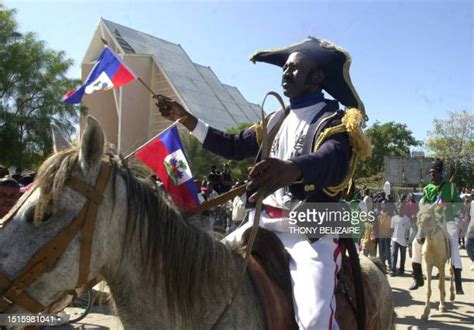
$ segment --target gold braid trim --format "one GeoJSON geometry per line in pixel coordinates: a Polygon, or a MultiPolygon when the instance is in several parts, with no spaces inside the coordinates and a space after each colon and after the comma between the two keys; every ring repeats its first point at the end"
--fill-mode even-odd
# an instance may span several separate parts
{"type": "MultiPolygon", "coordinates": [[[[263,129],[264,125],[264,122],[261,120],[260,122],[256,123],[249,127],[251,129],[255,130],[257,139],[258,146],[259,144],[260,146],[263,140],[264,133],[263,129]]],[[[265,121],[265,125],[266,127],[270,119],[276,112],[272,112],[266,116],[264,120],[265,121]]]]}
{"type": "Polygon", "coordinates": [[[332,135],[347,132],[352,148],[352,155],[349,164],[349,172],[345,179],[340,184],[323,188],[323,191],[329,196],[334,197],[346,187],[350,188],[352,182],[352,178],[354,174],[359,157],[365,158],[370,156],[372,151],[372,147],[369,139],[363,132],[361,128],[363,117],[362,113],[357,108],[347,108],[340,125],[330,127],[324,130],[315,143],[314,151],[318,150],[324,141],[332,135]]]}

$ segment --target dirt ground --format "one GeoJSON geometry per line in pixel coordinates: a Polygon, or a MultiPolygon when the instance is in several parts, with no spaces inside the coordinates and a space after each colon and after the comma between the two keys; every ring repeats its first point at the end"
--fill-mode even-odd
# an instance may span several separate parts
{"type": "MultiPolygon", "coordinates": [[[[447,312],[441,313],[437,311],[439,300],[438,280],[433,281],[433,292],[431,302],[432,310],[429,321],[421,321],[420,317],[423,311],[426,297],[426,285],[415,291],[408,291],[407,289],[411,284],[412,280],[410,275],[406,275],[402,277],[389,277],[389,281],[392,287],[395,300],[397,317],[397,329],[474,329],[474,271],[469,271],[470,263],[465,250],[461,250],[463,266],[463,287],[465,294],[456,296],[455,302],[446,301],[447,312]]],[[[85,329],[124,329],[117,316],[112,315],[108,307],[104,306],[96,306],[90,314],[84,319],[78,323],[71,325],[56,327],[53,329],[72,329],[76,328],[85,329]]],[[[406,270],[407,274],[411,274],[411,263],[407,255],[406,270]]],[[[449,284],[447,284],[448,291],[449,293],[449,284]]]]}

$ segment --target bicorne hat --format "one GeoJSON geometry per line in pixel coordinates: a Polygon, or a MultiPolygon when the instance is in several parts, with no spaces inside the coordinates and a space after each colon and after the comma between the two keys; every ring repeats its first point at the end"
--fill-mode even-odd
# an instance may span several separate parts
{"type": "Polygon", "coordinates": [[[253,54],[250,59],[253,62],[264,62],[283,67],[291,53],[297,52],[301,52],[311,56],[318,67],[322,69],[325,75],[325,79],[322,83],[322,88],[340,103],[349,108],[356,108],[362,112],[364,116],[364,121],[368,120],[365,111],[364,106],[352,84],[349,74],[349,70],[351,62],[351,57],[347,51],[329,41],[312,37],[309,37],[302,42],[280,49],[273,49],[265,51],[259,51],[253,54]]]}

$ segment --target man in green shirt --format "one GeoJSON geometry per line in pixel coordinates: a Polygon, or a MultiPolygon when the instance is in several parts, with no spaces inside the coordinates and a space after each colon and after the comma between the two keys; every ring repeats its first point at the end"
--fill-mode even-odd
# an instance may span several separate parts
{"type": "MultiPolygon", "coordinates": [[[[436,211],[439,223],[446,224],[446,228],[450,236],[451,246],[451,258],[454,269],[456,288],[456,294],[464,294],[462,287],[461,275],[462,265],[458,247],[458,228],[455,221],[455,218],[461,207],[461,200],[459,192],[455,184],[448,181],[443,178],[443,162],[438,159],[433,162],[429,172],[431,177],[431,182],[424,189],[423,196],[420,203],[427,203],[432,204],[437,203],[438,207],[436,211]]],[[[421,264],[421,257],[422,245],[415,239],[412,244],[413,255],[412,260],[413,274],[414,282],[409,289],[414,290],[423,285],[423,278],[421,264]]]]}

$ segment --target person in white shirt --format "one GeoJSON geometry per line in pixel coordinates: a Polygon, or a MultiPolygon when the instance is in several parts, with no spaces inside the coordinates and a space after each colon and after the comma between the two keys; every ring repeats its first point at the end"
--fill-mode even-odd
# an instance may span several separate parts
{"type": "Polygon", "coordinates": [[[391,274],[393,276],[400,275],[404,274],[405,261],[406,257],[407,239],[411,223],[410,220],[406,214],[406,208],[405,203],[401,203],[399,207],[398,214],[392,217],[391,222],[391,227],[393,231],[392,238],[392,256],[391,267],[392,265],[391,274]],[[398,251],[400,251],[400,268],[397,274],[396,267],[398,259],[398,251]]]}
{"type": "Polygon", "coordinates": [[[370,193],[369,189],[365,188],[362,192],[363,198],[359,206],[360,210],[366,212],[366,213],[373,210],[373,201],[371,197],[370,198],[370,193]]]}

